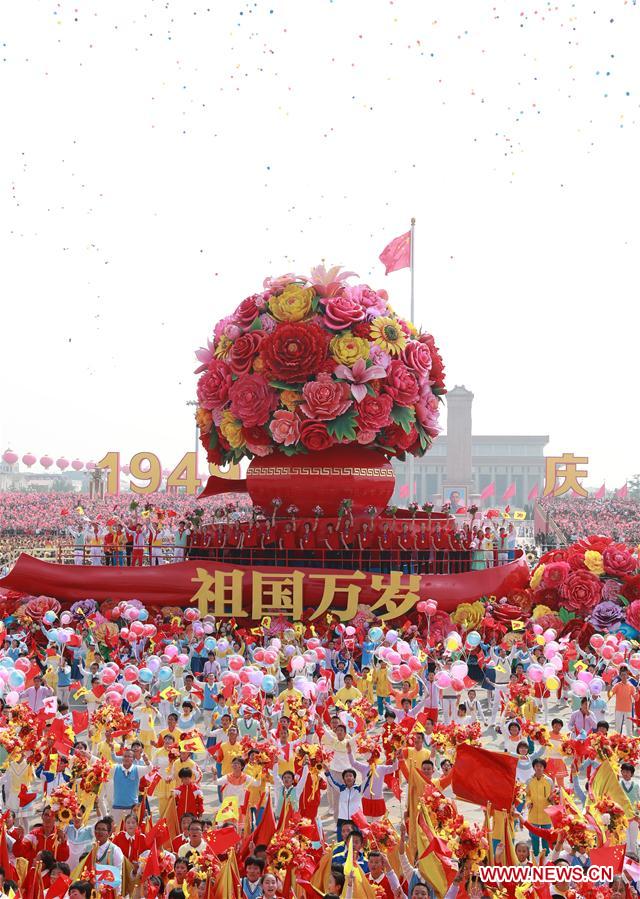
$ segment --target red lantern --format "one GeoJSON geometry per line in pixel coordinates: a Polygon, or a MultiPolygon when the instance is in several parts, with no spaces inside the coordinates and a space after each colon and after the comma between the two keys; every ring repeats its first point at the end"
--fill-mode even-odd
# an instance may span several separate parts
{"type": "Polygon", "coordinates": [[[53,459],[47,455],[46,455],[42,457],[41,456],[40,463],[44,469],[49,469],[53,463],[53,459]]]}
{"type": "Polygon", "coordinates": [[[37,460],[35,456],[31,453],[26,453],[22,458],[22,462],[29,468],[33,466],[37,460]]]}
{"type": "Polygon", "coordinates": [[[93,461],[88,461],[85,466],[88,471],[92,471],[96,469],[96,463],[93,461]]]}
{"type": "Polygon", "coordinates": [[[59,457],[56,461],[56,466],[62,471],[69,467],[69,462],[66,458],[62,457],[59,457]]]}
{"type": "Polygon", "coordinates": [[[76,459],[71,462],[71,466],[74,471],[78,472],[82,470],[84,466],[83,462],[77,459],[76,459]]]}
{"type": "Polygon", "coordinates": [[[18,456],[15,452],[8,448],[4,453],[2,457],[3,461],[9,465],[15,464],[18,460],[18,456]]]}

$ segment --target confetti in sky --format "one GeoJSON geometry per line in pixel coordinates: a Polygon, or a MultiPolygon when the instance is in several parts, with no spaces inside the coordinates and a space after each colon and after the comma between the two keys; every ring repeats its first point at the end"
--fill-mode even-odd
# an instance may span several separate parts
{"type": "Polygon", "coordinates": [[[0,443],[94,457],[108,449],[157,451],[171,465],[192,445],[193,350],[201,335],[271,274],[307,270],[322,258],[357,271],[363,279],[388,289],[397,308],[408,313],[408,275],[385,276],[377,254],[417,216],[417,322],[428,321],[445,353],[450,381],[473,388],[476,433],[550,433],[550,450],[590,454],[592,477],[622,479],[636,471],[635,427],[628,405],[635,400],[638,315],[637,246],[640,10],[629,0],[590,3],[451,0],[212,0],[6,1],[0,34],[0,212],[0,282],[5,340],[0,367],[6,390],[0,412],[0,443]]]}

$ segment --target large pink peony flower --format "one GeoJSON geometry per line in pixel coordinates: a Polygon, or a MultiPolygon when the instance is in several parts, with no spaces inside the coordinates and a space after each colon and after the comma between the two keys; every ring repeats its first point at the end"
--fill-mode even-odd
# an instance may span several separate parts
{"type": "Polygon", "coordinates": [[[634,600],[627,606],[626,613],[626,621],[634,628],[638,631],[640,631],[640,600],[634,600]]]}
{"type": "Polygon", "coordinates": [[[420,392],[418,382],[415,376],[400,359],[395,359],[390,364],[387,370],[386,381],[382,384],[382,388],[398,405],[405,406],[409,406],[413,405],[418,401],[420,392]]]}
{"type": "Polygon", "coordinates": [[[420,386],[420,394],[418,402],[416,404],[416,417],[418,421],[427,433],[434,438],[439,434],[440,429],[438,424],[439,414],[439,401],[437,397],[433,392],[429,384],[423,382],[420,386]]]}
{"type": "Polygon", "coordinates": [[[316,381],[311,381],[304,385],[302,392],[304,400],[298,408],[310,419],[318,421],[326,421],[334,419],[348,410],[352,404],[350,396],[350,389],[348,385],[334,380],[327,372],[320,372],[316,381]]]}
{"type": "Polygon", "coordinates": [[[559,587],[567,578],[571,569],[567,562],[554,562],[546,565],[542,576],[542,585],[547,588],[559,587]]]}
{"type": "Polygon", "coordinates": [[[229,390],[232,412],[240,421],[243,427],[251,427],[264,424],[273,410],[277,407],[279,400],[277,392],[269,386],[268,382],[262,374],[242,374],[229,390]]]}
{"type": "Polygon", "coordinates": [[[410,340],[406,345],[402,353],[402,358],[406,365],[411,370],[420,378],[425,378],[429,375],[431,367],[431,354],[428,346],[416,340],[410,340]]]}
{"type": "Polygon", "coordinates": [[[385,291],[375,291],[366,285],[361,284],[359,285],[344,287],[344,296],[360,305],[364,311],[367,319],[370,319],[387,314],[388,309],[387,296],[385,291]]]}
{"type": "Polygon", "coordinates": [[[273,418],[269,426],[271,433],[275,442],[287,446],[293,445],[299,440],[300,434],[299,420],[296,414],[287,410],[277,410],[274,414],[273,418]]]}
{"type": "Polygon", "coordinates": [[[572,611],[581,612],[590,612],[601,599],[602,588],[600,579],[589,571],[572,571],[560,587],[560,592],[567,608],[572,611]]]}
{"type": "Polygon", "coordinates": [[[210,364],[207,371],[200,377],[197,387],[197,393],[198,401],[203,408],[211,410],[222,410],[227,404],[229,400],[229,390],[233,383],[231,370],[223,361],[215,359],[210,364]]]}
{"type": "Polygon", "coordinates": [[[606,574],[616,576],[623,576],[633,574],[636,570],[637,566],[635,558],[625,544],[618,543],[607,546],[602,553],[603,559],[603,563],[606,574]]]}
{"type": "Polygon", "coordinates": [[[359,302],[344,295],[344,294],[327,298],[325,302],[324,324],[330,329],[336,331],[345,330],[356,323],[364,320],[365,314],[363,307],[359,302]]]}

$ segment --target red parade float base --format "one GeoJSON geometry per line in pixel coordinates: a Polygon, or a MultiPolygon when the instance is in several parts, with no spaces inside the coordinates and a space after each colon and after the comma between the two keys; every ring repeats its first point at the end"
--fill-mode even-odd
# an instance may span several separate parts
{"type": "MultiPolygon", "coordinates": [[[[26,554],[21,555],[11,572],[0,580],[0,588],[35,595],[51,596],[66,604],[88,598],[101,602],[108,600],[139,600],[149,606],[188,606],[196,602],[195,596],[202,584],[197,571],[204,568],[212,577],[218,571],[229,607],[228,614],[240,615],[247,622],[253,620],[253,573],[260,572],[265,579],[287,578],[297,569],[304,575],[303,595],[304,617],[309,618],[320,606],[329,578],[336,575],[336,598],[327,610],[337,614],[345,610],[347,601],[345,589],[350,582],[360,589],[357,602],[360,609],[377,604],[376,615],[392,621],[393,610],[402,606],[402,593],[416,586],[415,578],[419,577],[418,599],[434,598],[444,612],[453,612],[459,604],[490,596],[502,597],[519,588],[525,588],[529,580],[529,568],[521,550],[517,550],[515,560],[481,570],[445,575],[400,575],[396,597],[382,605],[380,583],[372,579],[381,576],[385,585],[390,583],[390,575],[366,571],[361,579],[342,569],[304,567],[299,569],[270,566],[245,566],[197,560],[146,568],[122,568],[63,565],[40,561],[26,554]],[[231,609],[232,574],[241,570],[242,607],[240,612],[231,609]]],[[[397,613],[400,618],[409,615],[416,609],[413,601],[407,609],[397,613]]],[[[214,609],[211,602],[208,609],[213,613],[214,609]]],[[[260,615],[269,613],[264,608],[260,615]]]]}

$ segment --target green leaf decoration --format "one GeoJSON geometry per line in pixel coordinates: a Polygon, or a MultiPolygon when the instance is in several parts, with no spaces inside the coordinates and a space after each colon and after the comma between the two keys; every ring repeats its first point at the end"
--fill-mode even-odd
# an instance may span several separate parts
{"type": "Polygon", "coordinates": [[[349,410],[336,418],[326,423],[328,433],[337,440],[341,442],[345,440],[352,441],[356,439],[356,432],[355,428],[356,418],[356,414],[354,410],[349,410]]]}
{"type": "Polygon", "coordinates": [[[415,421],[415,409],[408,407],[395,404],[394,405],[391,411],[391,417],[394,422],[403,429],[406,434],[410,432],[412,423],[415,421]]]}
{"type": "Polygon", "coordinates": [[[210,432],[209,448],[214,449],[218,446],[218,436],[217,431],[213,426],[210,432]]]}
{"type": "Polygon", "coordinates": [[[575,618],[575,613],[568,611],[564,606],[559,609],[558,615],[563,624],[565,624],[569,621],[575,618]]]}
{"type": "Polygon", "coordinates": [[[254,319],[254,320],[248,330],[250,332],[261,330],[263,326],[259,316],[254,319]]]}
{"type": "Polygon", "coordinates": [[[285,382],[276,380],[269,381],[270,386],[280,390],[290,390],[301,391],[304,384],[300,384],[290,383],[285,382]]]}

